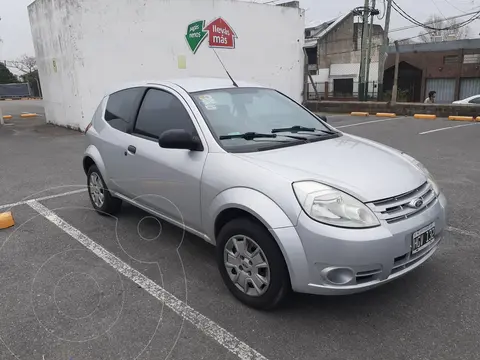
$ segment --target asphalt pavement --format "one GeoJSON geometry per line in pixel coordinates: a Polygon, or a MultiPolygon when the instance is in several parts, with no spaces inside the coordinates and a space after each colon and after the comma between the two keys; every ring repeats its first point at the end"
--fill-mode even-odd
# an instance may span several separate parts
{"type": "MultiPolygon", "coordinates": [[[[331,115],[328,122],[343,131],[377,141],[405,151],[424,163],[434,175],[449,200],[449,227],[438,251],[430,260],[409,275],[374,290],[353,296],[325,297],[294,294],[282,308],[272,312],[255,311],[237,302],[225,288],[216,267],[213,247],[199,239],[130,206],[125,206],[117,218],[100,216],[92,210],[85,189],[86,179],[81,165],[84,139],[81,133],[45,124],[43,117],[28,120],[16,117],[0,130],[0,211],[12,210],[17,226],[0,232],[0,359],[116,359],[279,359],[373,360],[398,359],[478,359],[480,355],[480,266],[480,227],[479,223],[480,181],[480,124],[435,120],[418,120],[408,117],[391,119],[371,117],[359,118],[346,115],[331,115]]],[[[39,105],[22,101],[20,113],[39,105]]]]}

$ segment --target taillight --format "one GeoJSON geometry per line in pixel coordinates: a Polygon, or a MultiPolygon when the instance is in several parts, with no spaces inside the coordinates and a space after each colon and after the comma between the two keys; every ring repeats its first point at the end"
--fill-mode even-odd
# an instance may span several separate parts
{"type": "Polygon", "coordinates": [[[86,134],[92,125],[92,122],[90,122],[87,126],[84,133],[86,134]]]}

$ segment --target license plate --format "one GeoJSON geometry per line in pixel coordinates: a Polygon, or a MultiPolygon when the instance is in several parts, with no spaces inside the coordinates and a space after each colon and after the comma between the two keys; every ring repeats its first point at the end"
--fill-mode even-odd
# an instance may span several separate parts
{"type": "Polygon", "coordinates": [[[430,243],[434,241],[435,237],[435,223],[433,223],[415,232],[412,237],[411,254],[415,254],[427,247],[430,243]]]}

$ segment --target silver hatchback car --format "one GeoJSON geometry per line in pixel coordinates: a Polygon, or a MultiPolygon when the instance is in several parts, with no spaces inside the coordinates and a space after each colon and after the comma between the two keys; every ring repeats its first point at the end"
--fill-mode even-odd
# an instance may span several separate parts
{"type": "Polygon", "coordinates": [[[231,82],[227,79],[189,78],[180,80],[131,84],[115,91],[102,100],[86,131],[87,145],[83,160],[92,205],[99,213],[114,214],[125,201],[190,232],[216,246],[218,267],[224,283],[237,299],[252,307],[264,309],[275,307],[290,291],[326,295],[349,294],[366,290],[400,277],[426,261],[437,250],[446,221],[446,200],[428,170],[409,155],[372,141],[343,133],[328,124],[325,118],[319,117],[278,91],[252,84],[231,82]]]}

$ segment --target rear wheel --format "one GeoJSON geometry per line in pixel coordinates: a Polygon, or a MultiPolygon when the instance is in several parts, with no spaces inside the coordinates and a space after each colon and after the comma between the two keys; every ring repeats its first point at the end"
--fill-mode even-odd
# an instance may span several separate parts
{"type": "Polygon", "coordinates": [[[276,242],[268,231],[262,224],[247,218],[239,218],[229,222],[221,229],[217,241],[217,260],[220,272],[227,287],[237,299],[249,306],[260,309],[271,309],[279,305],[289,292],[290,286],[288,271],[284,258],[276,242]]]}
{"type": "Polygon", "coordinates": [[[92,205],[96,211],[103,215],[110,214],[115,214],[120,210],[122,202],[121,200],[112,196],[105,183],[96,165],[92,165],[89,169],[87,175],[87,182],[89,195],[92,205]]]}

